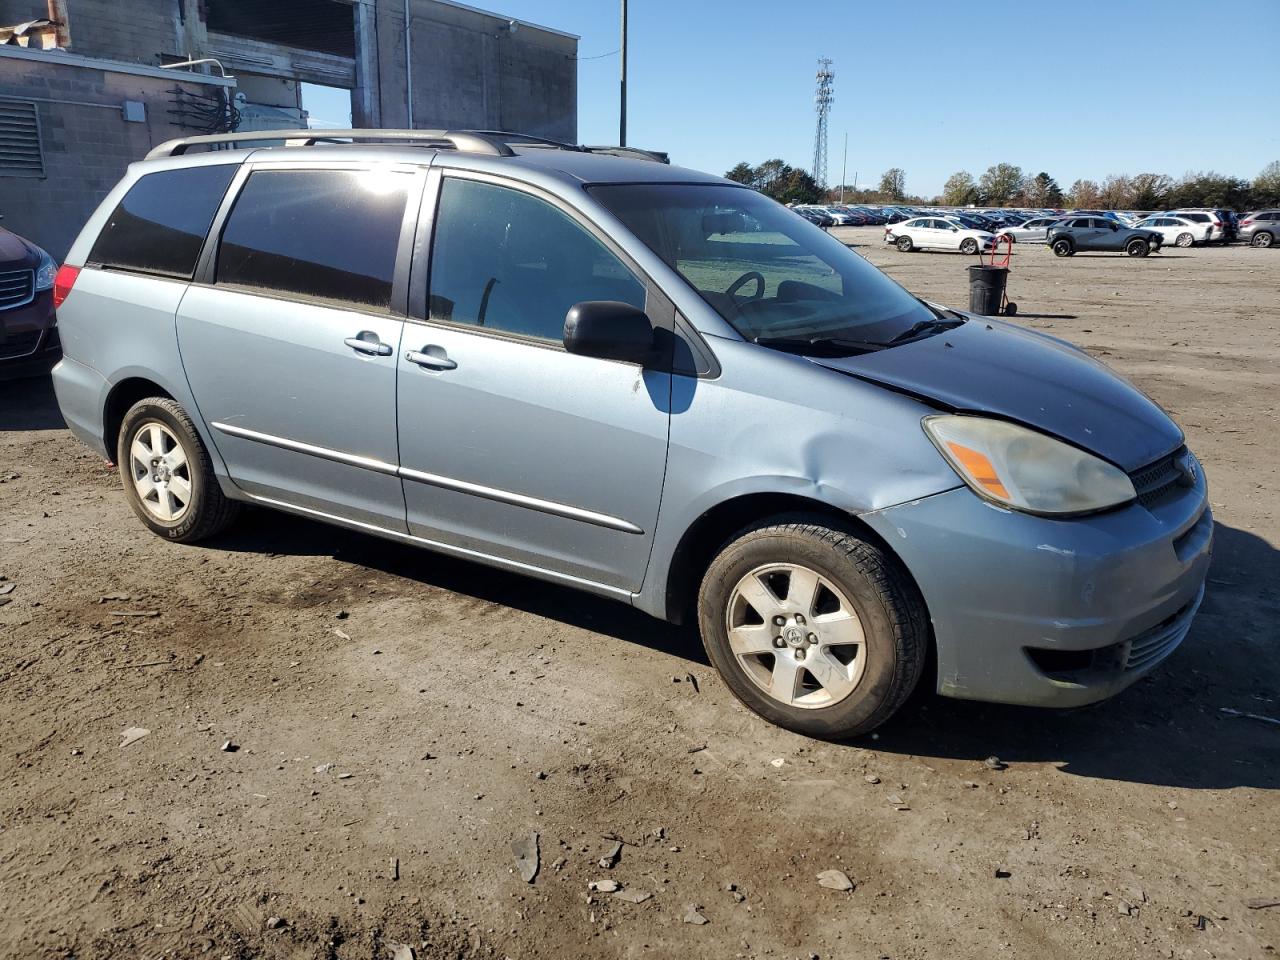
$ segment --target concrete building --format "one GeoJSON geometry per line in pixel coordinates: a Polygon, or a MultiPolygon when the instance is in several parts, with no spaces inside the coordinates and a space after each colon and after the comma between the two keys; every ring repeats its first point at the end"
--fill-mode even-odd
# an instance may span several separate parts
{"type": "Polygon", "coordinates": [[[349,91],[353,126],[513,130],[570,142],[577,141],[577,36],[445,0],[0,0],[0,26],[48,18],[56,23],[58,49],[0,44],[0,209],[4,226],[37,242],[60,259],[85,220],[128,165],[164,139],[209,132],[306,126],[308,95],[324,87],[349,91]],[[207,58],[219,62],[164,70],[164,65],[207,58]]]}

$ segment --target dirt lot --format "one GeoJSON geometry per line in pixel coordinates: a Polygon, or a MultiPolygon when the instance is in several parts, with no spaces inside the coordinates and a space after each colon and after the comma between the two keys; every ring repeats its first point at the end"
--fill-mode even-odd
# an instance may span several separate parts
{"type": "MultiPolygon", "coordinates": [[[[1174,412],[1209,474],[1219,537],[1208,598],[1187,643],[1153,676],[1108,705],[1064,714],[921,698],[876,738],[845,744],[818,743],[769,727],[737,705],[707,665],[696,637],[600,599],[284,516],[253,512],[229,535],[204,547],[173,546],[147,533],[124,504],[115,474],[68,436],[45,382],[0,386],[0,590],[0,704],[0,954],[7,957],[391,958],[396,944],[411,944],[419,958],[714,957],[928,958],[1047,957],[1267,957],[1280,947],[1280,906],[1249,909],[1250,899],[1280,900],[1280,727],[1221,713],[1221,707],[1280,717],[1280,569],[1276,432],[1280,402],[1280,253],[1245,248],[1177,250],[1142,261],[1107,255],[1058,260],[1041,247],[1017,254],[1010,287],[1023,323],[1084,344],[1174,412]],[[510,843],[536,832],[542,866],[532,886],[517,875],[510,843]],[[652,897],[638,904],[587,889],[606,877],[652,897]],[[816,873],[841,869],[857,886],[845,893],[818,886],[816,873]],[[615,836],[625,841],[618,864],[601,867],[615,836]],[[151,734],[122,749],[122,731],[133,726],[151,734]],[[692,904],[708,922],[684,922],[692,904]]],[[[883,249],[879,230],[844,230],[845,240],[921,295],[965,306],[967,257],[883,249]]]]}

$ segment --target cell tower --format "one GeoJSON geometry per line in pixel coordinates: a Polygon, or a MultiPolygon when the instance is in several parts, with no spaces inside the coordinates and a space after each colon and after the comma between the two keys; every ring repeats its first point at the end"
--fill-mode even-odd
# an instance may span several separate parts
{"type": "Polygon", "coordinates": [[[817,115],[813,167],[812,171],[814,179],[820,188],[825,189],[827,185],[828,121],[830,109],[834,99],[833,83],[835,74],[831,69],[832,60],[826,57],[817,59],[819,67],[816,76],[815,108],[817,115]]]}

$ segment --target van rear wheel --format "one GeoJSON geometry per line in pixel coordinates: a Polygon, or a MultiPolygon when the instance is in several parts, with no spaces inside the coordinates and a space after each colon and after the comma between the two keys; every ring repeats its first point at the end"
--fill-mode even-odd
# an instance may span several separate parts
{"type": "Polygon", "coordinates": [[[238,514],[239,505],[225,497],[214,475],[209,454],[184,409],[171,398],[153,397],[135,403],[125,415],[117,441],[117,460],[126,497],[137,516],[157,535],[176,542],[189,543],[208,538],[223,530],[238,514]]]}
{"type": "Polygon", "coordinates": [[[886,721],[902,704],[919,682],[927,649],[927,615],[918,591],[894,558],[872,543],[813,516],[776,517],[744,530],[725,546],[707,570],[699,594],[699,624],[706,652],[735,696],[753,711],[779,726],[821,738],[843,738],[867,733],[886,721]]]}

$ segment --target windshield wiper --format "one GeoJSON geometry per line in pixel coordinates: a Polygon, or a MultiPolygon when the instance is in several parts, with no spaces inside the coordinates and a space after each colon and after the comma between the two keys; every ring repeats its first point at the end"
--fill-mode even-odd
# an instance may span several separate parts
{"type": "Polygon", "coordinates": [[[888,345],[880,342],[831,337],[815,337],[811,338],[776,336],[757,336],[751,341],[759,345],[800,353],[805,353],[815,351],[840,355],[852,353],[867,353],[883,349],[888,345]]]}
{"type": "Polygon", "coordinates": [[[918,338],[928,333],[938,332],[960,326],[966,321],[962,318],[949,319],[939,316],[919,321],[906,330],[892,338],[887,344],[894,345],[918,338]]]}

